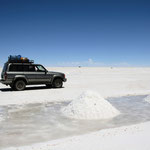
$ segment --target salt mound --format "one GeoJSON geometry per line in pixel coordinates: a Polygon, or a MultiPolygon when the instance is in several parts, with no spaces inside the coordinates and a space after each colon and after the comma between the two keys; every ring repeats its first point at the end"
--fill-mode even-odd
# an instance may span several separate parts
{"type": "Polygon", "coordinates": [[[90,91],[85,91],[87,92],[83,92],[77,99],[75,99],[68,104],[68,106],[67,106],[61,110],[62,112],[66,117],[78,119],[90,119],[88,120],[97,119],[106,119],[114,117],[118,115],[119,113],[120,112],[116,109],[106,100],[97,93],[90,91]]]}
{"type": "Polygon", "coordinates": [[[150,103],[150,95],[148,95],[144,100],[150,103]]]}

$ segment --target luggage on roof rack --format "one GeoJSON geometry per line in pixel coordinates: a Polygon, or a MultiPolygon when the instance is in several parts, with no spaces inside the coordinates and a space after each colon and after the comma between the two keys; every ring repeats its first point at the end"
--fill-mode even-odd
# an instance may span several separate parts
{"type": "Polygon", "coordinates": [[[8,62],[13,63],[34,63],[34,61],[32,60],[27,59],[29,58],[23,57],[20,55],[13,55],[15,56],[10,55],[8,58],[8,62]]]}

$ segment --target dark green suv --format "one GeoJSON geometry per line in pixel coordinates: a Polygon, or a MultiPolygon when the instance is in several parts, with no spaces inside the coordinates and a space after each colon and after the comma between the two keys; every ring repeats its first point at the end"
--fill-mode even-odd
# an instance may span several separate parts
{"type": "Polygon", "coordinates": [[[47,70],[46,68],[39,64],[35,64],[32,62],[9,62],[9,61],[5,63],[2,71],[1,78],[0,82],[6,85],[10,85],[10,86],[13,90],[17,90],[20,91],[25,89],[26,85],[44,84],[48,87],[61,88],[63,84],[63,82],[66,82],[65,74],[64,73],[48,71],[47,70]]]}

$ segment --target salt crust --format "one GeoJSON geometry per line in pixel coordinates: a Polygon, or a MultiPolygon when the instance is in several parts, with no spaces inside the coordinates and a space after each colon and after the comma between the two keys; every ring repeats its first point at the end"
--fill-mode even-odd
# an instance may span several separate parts
{"type": "Polygon", "coordinates": [[[67,117],[77,119],[85,119],[89,120],[100,119],[108,119],[116,116],[119,115],[120,112],[114,107],[106,100],[97,93],[92,91],[85,91],[76,99],[75,99],[68,104],[69,105],[65,107],[61,110],[63,114],[67,117]]]}
{"type": "Polygon", "coordinates": [[[0,122],[4,120],[4,119],[2,115],[0,115],[0,122]]]}
{"type": "Polygon", "coordinates": [[[149,103],[150,103],[150,95],[148,95],[144,100],[149,103]]]}

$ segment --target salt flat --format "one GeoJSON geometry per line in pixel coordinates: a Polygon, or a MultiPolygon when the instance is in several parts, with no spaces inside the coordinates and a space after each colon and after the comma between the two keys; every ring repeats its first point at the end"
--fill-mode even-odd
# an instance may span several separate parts
{"type": "Polygon", "coordinates": [[[7,86],[0,84],[0,96],[1,100],[0,105],[14,104],[31,103],[38,102],[42,102],[61,101],[73,99],[77,97],[83,92],[87,90],[92,90],[97,92],[102,96],[105,98],[107,97],[118,96],[142,94],[146,94],[150,93],[150,68],[95,68],[74,68],[76,67],[69,68],[65,67],[63,68],[47,68],[49,69],[47,70],[64,72],[68,81],[64,84],[64,88],[58,89],[46,89],[34,88],[20,92],[12,92],[7,86]]]}
{"type": "MultiPolygon", "coordinates": [[[[81,93],[85,91],[90,90],[94,91],[100,94],[103,98],[114,97],[129,95],[150,95],[150,68],[115,68],[107,67],[103,68],[81,67],[82,68],[74,67],[71,68],[63,67],[61,68],[48,68],[48,70],[55,71],[64,72],[68,81],[64,84],[64,88],[58,89],[47,89],[40,86],[35,87],[31,86],[24,91],[19,92],[15,91],[11,91],[10,88],[4,85],[0,84],[0,105],[20,104],[37,103],[41,103],[65,101],[69,101],[74,99],[78,97],[81,93]]],[[[89,134],[63,139],[48,142],[39,144],[35,144],[31,146],[16,148],[9,148],[12,149],[29,149],[37,149],[35,150],[41,149],[45,150],[49,149],[54,150],[72,150],[79,149],[92,150],[90,149],[98,150],[100,149],[105,150],[116,149],[121,150],[119,149],[126,150],[124,149],[149,150],[150,146],[148,139],[150,138],[150,123],[148,122],[146,123],[140,124],[118,128],[112,129],[108,129],[89,134]]]]}

